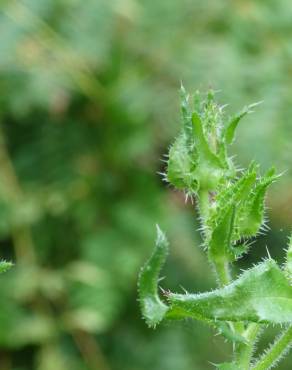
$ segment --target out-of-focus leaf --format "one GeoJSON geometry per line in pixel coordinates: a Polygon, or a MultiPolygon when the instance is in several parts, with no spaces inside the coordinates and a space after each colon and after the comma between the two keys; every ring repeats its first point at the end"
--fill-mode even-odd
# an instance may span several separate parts
{"type": "Polygon", "coordinates": [[[217,369],[220,370],[238,370],[238,366],[234,363],[224,363],[216,365],[217,369]]]}
{"type": "Polygon", "coordinates": [[[11,262],[4,261],[0,261],[0,273],[8,271],[13,265],[11,262]]]}
{"type": "Polygon", "coordinates": [[[41,314],[29,312],[20,306],[15,304],[9,297],[5,297],[0,306],[0,325],[2,329],[0,335],[0,343],[3,348],[20,348],[27,345],[39,345],[55,338],[58,332],[57,324],[51,317],[41,314]]]}

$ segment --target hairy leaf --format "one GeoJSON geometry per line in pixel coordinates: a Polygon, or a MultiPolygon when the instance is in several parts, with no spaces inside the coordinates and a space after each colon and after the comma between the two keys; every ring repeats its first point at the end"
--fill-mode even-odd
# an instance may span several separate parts
{"type": "Polygon", "coordinates": [[[215,324],[216,327],[221,335],[222,335],[228,340],[234,343],[247,343],[247,340],[241,335],[230,328],[228,324],[222,321],[217,321],[215,324]]]}
{"type": "Polygon", "coordinates": [[[186,136],[183,132],[176,140],[170,149],[169,154],[168,166],[167,173],[167,180],[173,185],[177,188],[182,190],[185,189],[192,190],[194,193],[197,189],[197,184],[198,186],[196,175],[195,173],[197,164],[195,150],[187,147],[187,141],[186,136]]]}
{"type": "Polygon", "coordinates": [[[252,112],[252,108],[253,108],[261,103],[262,102],[257,102],[243,108],[242,111],[237,114],[233,117],[231,118],[227,125],[225,132],[225,139],[227,144],[231,144],[233,142],[235,134],[236,129],[241,119],[247,114],[252,112]]]}
{"type": "Polygon", "coordinates": [[[162,302],[158,294],[158,284],[160,271],[166,259],[168,251],[168,242],[165,235],[157,225],[157,234],[156,247],[152,255],[141,270],[138,283],[139,287],[139,296],[142,313],[147,323],[151,327],[155,327],[164,317],[168,309],[167,305],[162,302]]]}
{"type": "Polygon", "coordinates": [[[170,293],[168,297],[170,304],[170,308],[167,314],[168,318],[181,318],[190,317],[207,320],[242,321],[246,321],[277,324],[292,323],[292,289],[287,278],[283,272],[273,260],[269,259],[251,269],[244,272],[239,278],[229,285],[211,292],[199,294],[176,294],[170,293]]]}
{"type": "Polygon", "coordinates": [[[220,185],[217,189],[218,194],[215,199],[215,207],[211,210],[209,219],[207,220],[207,224],[209,231],[209,236],[206,240],[206,245],[209,250],[209,257],[213,260],[217,261],[222,260],[234,261],[249,249],[246,243],[241,243],[240,247],[232,245],[238,244],[238,241],[256,235],[262,226],[264,221],[264,200],[267,189],[272,182],[278,177],[275,173],[274,169],[269,170],[264,177],[257,179],[256,171],[257,167],[255,163],[252,163],[247,171],[236,181],[224,187],[224,183],[220,185]]]}
{"type": "Polygon", "coordinates": [[[266,193],[268,188],[278,177],[275,173],[274,168],[271,168],[265,175],[256,182],[254,187],[247,200],[243,206],[238,214],[237,223],[237,230],[239,235],[243,238],[254,236],[258,233],[263,223],[264,219],[264,209],[265,211],[264,202],[266,193]]]}
{"type": "Polygon", "coordinates": [[[253,162],[248,169],[248,170],[244,172],[240,178],[233,182],[222,182],[217,189],[217,194],[215,200],[216,200],[215,207],[213,208],[208,221],[209,226],[212,228],[212,225],[216,225],[221,219],[225,217],[226,212],[228,212],[230,207],[234,206],[238,206],[244,202],[247,198],[251,192],[253,187],[256,180],[256,166],[253,162]]]}
{"type": "Polygon", "coordinates": [[[211,238],[208,244],[209,250],[209,256],[212,261],[227,260],[234,260],[234,254],[232,250],[232,245],[231,243],[234,224],[235,206],[231,205],[227,211],[224,218],[221,219],[217,225],[212,231],[211,238]]]}
{"type": "Polygon", "coordinates": [[[238,238],[238,228],[236,224],[236,217],[244,205],[244,203],[252,191],[256,178],[255,166],[253,164],[243,175],[240,179],[226,187],[220,189],[219,193],[216,199],[216,205],[210,214],[210,218],[207,222],[210,231],[209,238],[205,241],[209,251],[209,258],[216,261],[223,260],[234,261],[245,249],[234,248],[232,245],[238,238]]]}
{"type": "Polygon", "coordinates": [[[211,165],[216,168],[220,168],[221,164],[218,158],[211,150],[208,142],[204,134],[202,123],[200,116],[195,112],[193,112],[192,117],[193,131],[197,148],[198,154],[199,152],[199,157],[201,157],[201,161],[205,161],[211,165]]]}
{"type": "Polygon", "coordinates": [[[181,102],[181,115],[183,131],[185,133],[187,140],[187,145],[191,146],[192,142],[192,137],[191,139],[192,133],[191,114],[191,110],[189,104],[189,96],[186,91],[183,85],[181,84],[180,94],[181,102]]]}

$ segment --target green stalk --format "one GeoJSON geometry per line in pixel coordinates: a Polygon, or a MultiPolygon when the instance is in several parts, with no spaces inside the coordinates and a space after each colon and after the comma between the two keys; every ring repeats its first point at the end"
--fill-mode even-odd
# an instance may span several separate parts
{"type": "MultiPolygon", "coordinates": [[[[218,280],[219,286],[224,286],[228,284],[232,281],[232,278],[230,270],[229,262],[224,260],[220,261],[211,261],[214,267],[216,275],[218,280]]],[[[209,192],[205,190],[201,190],[199,193],[199,204],[200,212],[202,219],[202,223],[208,217],[210,208],[210,201],[209,192]]],[[[237,333],[241,334],[244,329],[244,324],[239,322],[237,323],[231,323],[230,321],[229,325],[231,330],[237,333]]]]}
{"type": "Polygon", "coordinates": [[[205,219],[206,220],[208,218],[210,206],[209,193],[207,190],[199,190],[198,198],[200,214],[203,224],[205,219]]]}
{"type": "Polygon", "coordinates": [[[262,356],[258,361],[252,368],[254,370],[267,370],[272,368],[284,355],[288,353],[292,343],[292,326],[289,326],[276,340],[266,352],[262,356]]]}
{"type": "Polygon", "coordinates": [[[226,261],[223,261],[217,262],[213,261],[214,267],[215,265],[215,270],[219,281],[219,285],[223,286],[228,284],[232,281],[231,276],[229,265],[230,264],[226,261]]]}
{"type": "MultiPolygon", "coordinates": [[[[226,285],[232,281],[228,261],[222,261],[224,260],[220,261],[211,261],[211,262],[214,266],[215,271],[218,279],[219,285],[222,286],[226,285]]],[[[204,221],[208,218],[210,209],[210,202],[209,191],[204,189],[203,189],[199,191],[198,199],[199,201],[199,207],[201,219],[203,226],[206,231],[204,232],[207,232],[207,228],[205,228],[204,221]]],[[[205,235],[205,238],[207,238],[207,235],[205,235]]]]}
{"type": "Polygon", "coordinates": [[[246,338],[246,343],[240,343],[236,346],[235,355],[235,360],[238,365],[239,369],[245,370],[249,370],[250,368],[250,364],[254,348],[255,342],[259,333],[260,329],[260,325],[256,324],[257,323],[254,323],[250,324],[242,335],[246,338]]]}

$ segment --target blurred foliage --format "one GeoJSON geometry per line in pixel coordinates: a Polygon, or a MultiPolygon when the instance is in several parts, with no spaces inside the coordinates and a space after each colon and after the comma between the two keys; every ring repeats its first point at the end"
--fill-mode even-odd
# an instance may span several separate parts
{"type": "MultiPolygon", "coordinates": [[[[183,196],[164,187],[156,172],[163,170],[162,156],[178,127],[178,89],[181,78],[189,88],[205,88],[209,85],[223,90],[218,96],[222,102],[228,101],[235,110],[243,105],[263,99],[264,103],[240,128],[241,141],[233,146],[241,164],[255,158],[265,167],[273,163],[281,170],[288,170],[285,177],[270,196],[273,223],[284,226],[284,231],[268,236],[270,253],[278,253],[278,243],[282,242],[291,223],[291,145],[292,87],[291,2],[287,0],[250,1],[138,0],[2,0],[0,16],[0,219],[1,257],[15,262],[16,266],[0,278],[1,299],[0,314],[0,370],[110,370],[197,370],[213,368],[204,358],[227,359],[229,348],[205,328],[193,323],[184,323],[151,332],[147,330],[140,318],[136,297],[136,280],[139,266],[152,249],[156,221],[168,232],[173,246],[172,259],[167,266],[168,286],[175,287],[182,281],[186,289],[204,290],[213,286],[212,276],[205,276],[206,269],[196,237],[192,205],[185,211],[183,196]]],[[[260,245],[257,258],[266,253],[260,245]]],[[[280,369],[289,369],[288,359],[280,369]]]]}

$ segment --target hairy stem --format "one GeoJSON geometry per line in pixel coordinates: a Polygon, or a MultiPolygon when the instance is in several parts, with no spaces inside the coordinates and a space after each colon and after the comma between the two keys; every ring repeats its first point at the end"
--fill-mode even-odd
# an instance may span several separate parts
{"type": "Polygon", "coordinates": [[[236,346],[235,353],[235,359],[237,364],[240,369],[245,370],[249,370],[250,368],[250,364],[252,357],[256,340],[259,334],[260,328],[261,330],[260,325],[255,323],[250,323],[252,324],[249,324],[246,330],[242,334],[246,339],[246,343],[240,343],[236,346]]]}
{"type": "Polygon", "coordinates": [[[207,190],[199,190],[198,198],[199,204],[200,215],[202,224],[204,224],[204,221],[208,218],[210,206],[209,193],[207,190]]]}
{"type": "Polygon", "coordinates": [[[288,353],[289,349],[291,348],[292,340],[292,326],[289,326],[275,341],[252,368],[254,370],[267,370],[272,368],[284,355],[288,353]]]}
{"type": "Polygon", "coordinates": [[[219,283],[219,285],[223,286],[228,284],[232,281],[230,272],[229,263],[226,261],[221,261],[219,262],[213,262],[218,279],[219,283]]]}
{"type": "MultiPolygon", "coordinates": [[[[214,267],[215,271],[218,281],[219,286],[224,286],[228,284],[232,281],[232,278],[228,261],[211,261],[214,267]]],[[[205,190],[201,190],[199,194],[199,201],[200,211],[202,222],[202,224],[209,214],[210,204],[210,197],[209,192],[205,190]]],[[[244,324],[239,322],[237,323],[231,323],[230,321],[229,325],[231,330],[237,333],[241,334],[244,329],[244,324]]]]}
{"type": "MultiPolygon", "coordinates": [[[[204,189],[199,191],[199,196],[198,196],[201,221],[203,229],[205,234],[204,237],[207,238],[207,234],[208,230],[205,226],[204,221],[208,218],[210,209],[210,200],[209,191],[204,189]]],[[[219,286],[223,286],[231,282],[231,276],[228,261],[220,261],[214,262],[216,261],[211,261],[211,262],[214,266],[215,270],[218,280],[219,286]]]]}

